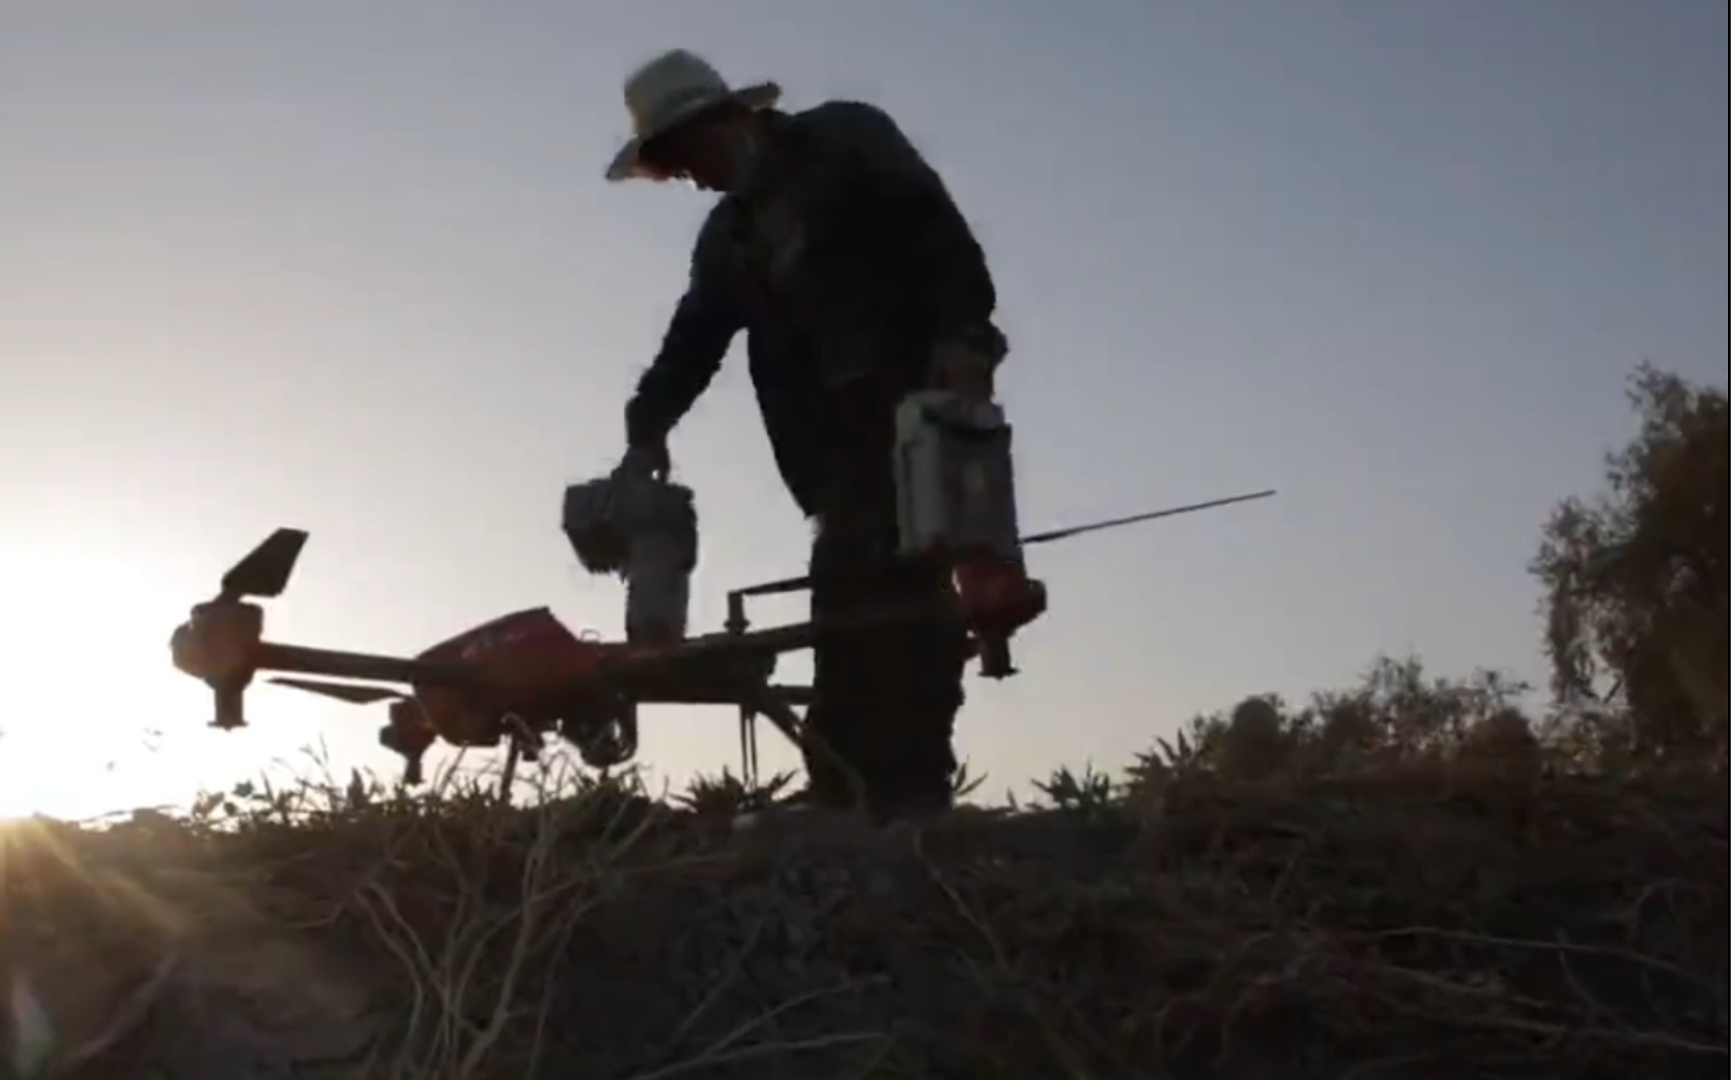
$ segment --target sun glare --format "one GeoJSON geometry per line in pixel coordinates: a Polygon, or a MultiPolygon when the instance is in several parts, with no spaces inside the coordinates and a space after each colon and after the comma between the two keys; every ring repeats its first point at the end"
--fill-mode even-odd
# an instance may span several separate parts
{"type": "Polygon", "coordinates": [[[167,659],[166,638],[187,604],[153,583],[147,573],[119,562],[86,555],[0,549],[0,657],[4,657],[5,694],[0,699],[0,819],[40,813],[69,818],[90,817],[184,798],[201,784],[210,764],[197,741],[172,738],[209,710],[200,686],[175,674],[167,659]]]}

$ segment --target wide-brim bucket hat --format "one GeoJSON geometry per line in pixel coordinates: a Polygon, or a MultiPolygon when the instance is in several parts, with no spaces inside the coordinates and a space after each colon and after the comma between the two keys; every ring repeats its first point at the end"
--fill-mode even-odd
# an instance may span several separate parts
{"type": "Polygon", "coordinates": [[[754,110],[772,108],[779,100],[782,92],[775,82],[763,82],[734,89],[711,64],[690,51],[675,48],[647,62],[625,79],[624,99],[632,124],[632,137],[609,164],[606,174],[609,181],[620,181],[650,174],[642,165],[640,153],[647,142],[686,121],[721,105],[736,104],[754,110]]]}

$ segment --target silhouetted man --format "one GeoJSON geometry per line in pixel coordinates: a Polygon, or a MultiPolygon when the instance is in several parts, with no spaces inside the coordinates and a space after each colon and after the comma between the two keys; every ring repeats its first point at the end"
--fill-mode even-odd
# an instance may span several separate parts
{"type": "MultiPolygon", "coordinates": [[[[989,399],[1006,342],[992,322],[996,294],[980,248],[939,178],[883,112],[866,104],[834,101],[797,114],[774,110],[781,91],[772,83],[733,90],[706,61],[677,49],[650,62],[626,80],[625,99],[636,133],[607,170],[609,179],[682,180],[721,195],[696,240],[689,279],[659,351],[626,408],[627,466],[666,473],[666,437],[710,382],[738,330],[748,331],[750,373],[779,470],[796,504],[818,525],[810,560],[814,620],[845,618],[863,604],[933,599],[950,587],[947,571],[900,562],[892,458],[895,406],[908,392],[939,386],[989,399]]],[[[823,634],[815,647],[814,701],[805,722],[862,780],[870,810],[885,818],[939,811],[950,804],[954,718],[962,703],[966,637],[958,628],[935,621],[914,628],[823,634]]],[[[850,786],[824,754],[808,746],[805,757],[812,799],[833,807],[850,803],[850,786]]]]}

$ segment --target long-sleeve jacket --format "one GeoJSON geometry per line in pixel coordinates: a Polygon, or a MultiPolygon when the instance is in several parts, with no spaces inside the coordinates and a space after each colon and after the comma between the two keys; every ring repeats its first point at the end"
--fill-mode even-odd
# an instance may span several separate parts
{"type": "Polygon", "coordinates": [[[914,389],[927,379],[932,345],[945,340],[973,341],[1001,351],[1002,338],[990,322],[997,298],[983,253],[941,180],[884,112],[856,102],[833,102],[796,114],[765,113],[770,135],[762,164],[745,189],[722,197],[707,217],[694,247],[689,283],[655,357],[626,408],[627,437],[636,446],[664,438],[708,386],[737,332],[746,329],[752,378],[777,463],[793,496],[810,513],[814,485],[817,402],[866,378],[894,392],[914,389]]]}

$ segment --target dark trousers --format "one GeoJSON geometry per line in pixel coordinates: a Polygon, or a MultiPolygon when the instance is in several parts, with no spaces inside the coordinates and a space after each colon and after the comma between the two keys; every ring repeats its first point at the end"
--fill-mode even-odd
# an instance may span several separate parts
{"type": "Polygon", "coordinates": [[[947,804],[956,761],[952,747],[955,717],[963,701],[962,679],[967,656],[967,635],[959,626],[934,619],[857,629],[836,628],[851,617],[893,605],[939,604],[950,587],[948,570],[897,559],[898,527],[892,459],[896,394],[868,386],[827,405],[818,444],[823,476],[810,561],[812,618],[821,626],[814,650],[814,701],[806,716],[807,729],[824,745],[804,748],[813,798],[833,806],[853,803],[851,783],[829,755],[841,758],[863,786],[868,809],[884,817],[947,804]]]}

